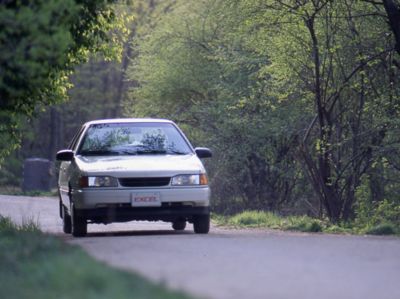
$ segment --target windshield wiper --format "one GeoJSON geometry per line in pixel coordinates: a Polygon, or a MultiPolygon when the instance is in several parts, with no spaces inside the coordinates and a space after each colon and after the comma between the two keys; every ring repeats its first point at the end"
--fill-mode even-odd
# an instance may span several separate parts
{"type": "Polygon", "coordinates": [[[189,152],[185,152],[176,150],[168,150],[167,153],[168,154],[182,155],[186,155],[190,154],[189,152]]]}
{"type": "Polygon", "coordinates": [[[117,155],[121,154],[117,151],[101,150],[95,150],[91,151],[83,151],[79,153],[80,155],[85,156],[100,156],[117,155]]]}
{"type": "Polygon", "coordinates": [[[118,150],[118,154],[119,153],[122,155],[137,155],[137,150],[132,150],[127,149],[123,150],[118,150]]]}
{"type": "Polygon", "coordinates": [[[152,149],[149,149],[145,150],[138,150],[136,153],[140,155],[141,154],[165,154],[168,152],[165,150],[160,150],[152,149]]]}

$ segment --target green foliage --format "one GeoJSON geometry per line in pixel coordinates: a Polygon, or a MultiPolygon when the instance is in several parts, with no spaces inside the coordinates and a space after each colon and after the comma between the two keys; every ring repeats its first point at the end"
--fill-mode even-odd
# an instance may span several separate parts
{"type": "Polygon", "coordinates": [[[266,228],[284,230],[306,232],[319,232],[339,234],[359,234],[382,235],[391,235],[400,234],[400,228],[398,220],[392,222],[393,218],[385,219],[379,217],[379,221],[366,223],[361,223],[358,221],[335,224],[306,216],[280,216],[274,213],[258,211],[246,211],[230,216],[217,215],[213,214],[212,219],[217,225],[238,228],[266,228]]]}
{"type": "Polygon", "coordinates": [[[30,219],[23,221],[23,223],[19,225],[12,222],[10,218],[4,217],[0,215],[0,233],[4,233],[12,235],[18,232],[28,235],[31,233],[40,234],[39,224],[31,219],[30,219]]]}
{"type": "Polygon", "coordinates": [[[354,228],[354,226],[348,224],[344,224],[340,223],[342,224],[333,224],[329,225],[323,229],[323,232],[327,233],[338,234],[356,234],[360,232],[358,230],[354,228]]]}
{"type": "MultiPolygon", "coordinates": [[[[0,108],[0,168],[3,163],[5,157],[9,155],[14,151],[18,150],[20,146],[20,142],[22,135],[21,129],[20,127],[22,122],[22,118],[18,115],[14,113],[10,113],[6,111],[2,111],[0,108]]],[[[0,171],[5,172],[2,168],[0,171]]]]}
{"type": "Polygon", "coordinates": [[[17,158],[16,156],[10,155],[5,162],[6,163],[0,163],[0,186],[20,186],[21,184],[21,178],[20,174],[22,173],[22,163],[21,159],[17,158]]]}
{"type": "Polygon", "coordinates": [[[283,217],[271,212],[253,211],[245,211],[230,217],[217,216],[213,216],[213,220],[218,224],[231,226],[241,228],[266,228],[288,230],[306,232],[321,232],[325,227],[323,223],[319,220],[304,216],[297,216],[283,217]]]}
{"type": "Polygon", "coordinates": [[[169,291],[162,287],[151,283],[137,275],[113,269],[91,258],[79,248],[66,244],[59,239],[52,236],[42,234],[33,223],[20,226],[13,224],[9,219],[0,216],[0,265],[0,280],[1,284],[0,297],[5,298],[116,298],[190,298],[182,294],[169,291]]]}
{"type": "Polygon", "coordinates": [[[70,86],[68,79],[75,65],[87,60],[90,53],[99,51],[109,56],[117,53],[119,45],[109,32],[114,28],[114,13],[111,0],[87,0],[78,2],[73,0],[38,0],[34,1],[7,1],[0,6],[0,42],[1,46],[0,61],[0,119],[2,120],[0,130],[1,138],[0,159],[2,159],[18,146],[20,138],[18,129],[21,124],[20,117],[33,117],[36,108],[60,102],[66,98],[67,90],[70,86]],[[106,45],[109,40],[110,44],[106,45]]]}
{"type": "Polygon", "coordinates": [[[375,223],[383,222],[387,221],[391,222],[396,223],[400,226],[400,206],[399,204],[385,199],[385,200],[382,201],[378,203],[377,208],[376,206],[373,216],[371,217],[372,222],[375,223]]]}
{"type": "Polygon", "coordinates": [[[87,53],[100,50],[103,46],[103,40],[107,40],[107,32],[113,19],[113,11],[110,5],[111,1],[84,1],[79,4],[72,0],[64,1],[57,0],[43,1],[37,1],[30,3],[23,1],[11,1],[0,8],[1,27],[7,29],[1,31],[0,40],[2,47],[0,64],[3,70],[0,79],[1,110],[12,111],[30,116],[38,103],[47,105],[65,98],[68,85],[68,75],[74,65],[87,59],[87,53]]]}
{"type": "Polygon", "coordinates": [[[398,231],[398,227],[396,230],[396,228],[393,224],[389,223],[382,223],[384,224],[380,224],[371,228],[366,231],[366,234],[375,235],[394,235],[398,231]]]}
{"type": "Polygon", "coordinates": [[[56,189],[51,190],[53,191],[40,191],[36,190],[32,191],[23,191],[19,185],[7,184],[9,185],[0,185],[0,194],[9,195],[27,196],[34,197],[54,197],[58,196],[58,190],[56,189]]]}
{"type": "Polygon", "coordinates": [[[305,232],[322,232],[323,228],[319,220],[312,220],[309,218],[300,218],[295,220],[297,221],[288,227],[289,230],[293,230],[305,232]]]}
{"type": "Polygon", "coordinates": [[[385,230],[385,228],[390,227],[395,231],[400,229],[400,205],[395,202],[391,202],[386,199],[382,201],[378,202],[371,202],[366,198],[362,198],[357,201],[355,224],[361,231],[368,233],[376,231],[379,232],[380,229],[385,230]]]}
{"type": "Polygon", "coordinates": [[[254,211],[245,211],[231,217],[227,222],[230,225],[240,227],[261,227],[280,228],[281,224],[281,219],[275,214],[270,212],[254,211]]]}
{"type": "Polygon", "coordinates": [[[2,217],[1,215],[0,220],[0,231],[4,232],[5,231],[11,231],[17,229],[17,226],[12,222],[10,218],[2,217]]]}
{"type": "MultiPolygon", "coordinates": [[[[178,122],[196,145],[210,146],[216,152],[212,163],[207,164],[211,179],[213,191],[213,206],[217,211],[232,213],[244,208],[278,210],[284,203],[291,202],[296,185],[305,179],[295,170],[296,164],[293,155],[292,147],[296,143],[294,136],[299,116],[307,112],[301,102],[295,101],[287,102],[280,105],[279,100],[268,93],[269,79],[261,70],[268,62],[267,57],[252,47],[253,35],[242,31],[241,24],[236,20],[242,20],[241,12],[237,7],[227,5],[225,1],[179,1],[168,14],[159,19],[155,28],[138,43],[137,51],[141,54],[130,69],[129,78],[139,83],[125,103],[125,114],[131,116],[150,116],[170,118],[178,122]]],[[[300,192],[306,197],[305,187],[300,192]]]]}
{"type": "MultiPolygon", "coordinates": [[[[21,145],[19,149],[11,151],[2,166],[8,168],[9,159],[14,157],[20,160],[33,157],[41,157],[54,160],[56,151],[66,147],[78,129],[84,122],[95,119],[120,117],[120,101],[125,95],[127,85],[124,76],[124,67],[128,62],[131,54],[128,38],[132,39],[131,32],[135,30],[131,26],[138,14],[123,2],[119,2],[108,7],[115,11],[115,19],[103,29],[106,33],[106,27],[113,26],[112,30],[107,33],[106,40],[98,40],[100,53],[92,54],[86,63],[77,62],[72,64],[73,72],[69,77],[70,87],[67,91],[68,102],[54,105],[50,108],[41,106],[35,108],[34,117],[21,122],[18,129],[23,133],[21,145]]],[[[84,51],[85,55],[81,57],[86,60],[88,51],[84,51]]],[[[20,176],[22,172],[18,171],[15,175],[20,176]]],[[[134,5],[140,5],[136,1],[134,5]]]]}
{"type": "Polygon", "coordinates": [[[233,213],[245,208],[250,209],[275,211],[300,209],[318,215],[324,214],[334,223],[353,219],[356,194],[363,175],[369,175],[372,200],[381,200],[390,193],[394,196],[398,183],[386,184],[389,177],[398,172],[398,125],[400,85],[397,79],[399,71],[393,64],[393,47],[387,38],[391,33],[384,19],[375,17],[379,8],[365,1],[310,1],[300,2],[270,0],[266,2],[257,0],[240,1],[203,0],[171,2],[171,8],[137,44],[138,57],[131,66],[129,78],[138,84],[125,103],[125,113],[129,115],[166,117],[178,121],[196,144],[201,143],[210,146],[216,154],[213,163],[208,163],[213,191],[213,206],[218,212],[233,213]],[[380,179],[379,171],[384,171],[386,178],[380,179]]]}
{"type": "Polygon", "coordinates": [[[400,231],[400,206],[398,196],[397,196],[392,199],[386,199],[375,201],[373,199],[370,186],[371,184],[371,178],[368,176],[363,176],[362,183],[358,188],[356,192],[357,202],[355,211],[356,215],[354,222],[354,224],[361,232],[369,234],[387,234],[396,233],[396,231],[400,231]]]}

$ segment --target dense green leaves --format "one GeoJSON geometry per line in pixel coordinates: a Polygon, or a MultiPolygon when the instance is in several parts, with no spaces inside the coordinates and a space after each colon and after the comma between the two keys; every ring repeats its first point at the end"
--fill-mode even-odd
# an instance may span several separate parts
{"type": "Polygon", "coordinates": [[[396,136],[399,90],[397,81],[398,71],[393,64],[395,58],[393,33],[386,22],[384,7],[365,1],[313,1],[206,0],[202,1],[179,1],[138,44],[139,57],[131,68],[130,78],[139,83],[126,105],[130,114],[141,116],[158,116],[172,118],[183,124],[195,140],[214,148],[217,156],[210,165],[216,208],[227,211],[243,208],[279,210],[294,206],[297,212],[305,207],[312,214],[326,214],[332,221],[354,217],[355,190],[366,183],[360,178],[365,175],[370,178],[371,200],[382,200],[392,188],[388,188],[386,179],[379,179],[380,171],[393,172],[399,140],[396,136]],[[381,165],[382,158],[391,162],[381,165]]]}
{"type": "Polygon", "coordinates": [[[244,30],[242,26],[237,20],[243,20],[242,12],[236,5],[227,6],[225,1],[184,1],[175,6],[174,10],[158,22],[158,26],[140,42],[138,61],[131,69],[130,78],[139,81],[139,87],[132,92],[131,99],[126,102],[126,110],[129,115],[166,117],[178,121],[190,136],[199,145],[207,145],[214,149],[215,155],[214,162],[208,165],[213,179],[214,208],[230,212],[246,207],[257,209],[279,209],[293,198],[295,186],[305,178],[295,169],[292,147],[295,143],[296,124],[307,117],[301,101],[292,101],[283,103],[269,91],[270,85],[269,75],[264,72],[264,67],[269,64],[268,57],[252,46],[255,36],[244,30]]]}
{"type": "MultiPolygon", "coordinates": [[[[0,4],[0,43],[1,47],[0,56],[0,117],[2,122],[1,135],[2,139],[10,139],[0,147],[0,160],[10,150],[18,144],[17,130],[18,126],[18,120],[22,115],[31,117],[38,106],[53,104],[64,100],[69,87],[68,76],[76,64],[86,61],[90,52],[102,51],[107,54],[112,54],[104,44],[110,39],[108,33],[113,25],[114,14],[111,5],[113,1],[93,0],[78,1],[70,0],[53,0],[17,1],[5,0],[0,4]]],[[[115,44],[112,48],[119,46],[115,44]]]]}

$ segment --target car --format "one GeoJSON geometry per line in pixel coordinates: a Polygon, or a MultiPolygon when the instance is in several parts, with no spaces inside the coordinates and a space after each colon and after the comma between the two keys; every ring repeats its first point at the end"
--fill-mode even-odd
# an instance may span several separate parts
{"type": "Polygon", "coordinates": [[[105,224],[138,220],[171,222],[173,230],[184,230],[187,222],[193,223],[194,233],[207,234],[210,228],[210,189],[206,171],[200,159],[213,156],[209,148],[193,148],[184,134],[173,121],[161,119],[130,119],[111,119],[91,121],[84,124],[73,138],[68,148],[57,152],[56,159],[60,161],[58,182],[59,200],[59,214],[63,221],[63,231],[76,237],[81,237],[87,235],[87,224],[92,223],[101,223],[105,224]]]}

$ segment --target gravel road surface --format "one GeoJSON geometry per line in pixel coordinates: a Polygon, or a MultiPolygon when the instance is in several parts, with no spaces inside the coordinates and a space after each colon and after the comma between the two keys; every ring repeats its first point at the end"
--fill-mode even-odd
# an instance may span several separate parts
{"type": "Polygon", "coordinates": [[[11,217],[15,222],[36,221],[42,230],[59,236],[69,243],[79,245],[96,258],[109,264],[123,269],[132,270],[156,282],[160,282],[174,289],[182,290],[200,298],[221,299],[256,298],[286,299],[290,298],[303,299],[400,299],[400,238],[383,237],[346,236],[294,233],[259,230],[230,230],[213,227],[209,235],[195,235],[190,225],[185,232],[174,232],[167,223],[132,222],[123,224],[99,225],[89,225],[87,238],[74,238],[62,233],[61,221],[58,217],[58,202],[56,198],[21,197],[0,195],[0,215],[11,217]]]}

